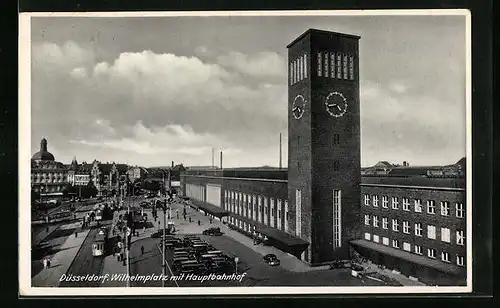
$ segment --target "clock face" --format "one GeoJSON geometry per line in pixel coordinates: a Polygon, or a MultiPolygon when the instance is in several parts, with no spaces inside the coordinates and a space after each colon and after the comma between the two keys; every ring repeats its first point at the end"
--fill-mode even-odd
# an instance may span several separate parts
{"type": "Polygon", "coordinates": [[[292,106],[292,114],[295,119],[300,119],[303,115],[305,110],[305,106],[306,102],[303,96],[301,95],[297,95],[294,100],[292,106]]]}
{"type": "Polygon", "coordinates": [[[326,110],[330,116],[336,117],[340,117],[344,115],[346,113],[348,105],[347,100],[343,94],[339,92],[332,92],[326,97],[325,104],[326,110]]]}

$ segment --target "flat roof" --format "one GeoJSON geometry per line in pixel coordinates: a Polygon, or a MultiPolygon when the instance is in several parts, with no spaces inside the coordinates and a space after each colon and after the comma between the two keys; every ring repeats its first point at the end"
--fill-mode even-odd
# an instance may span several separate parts
{"type": "Polygon", "coordinates": [[[465,268],[460,267],[450,263],[446,263],[438,260],[418,255],[402,250],[397,249],[390,247],[377,243],[372,242],[362,239],[349,242],[354,245],[355,245],[369,249],[388,255],[408,261],[431,268],[433,268],[445,273],[451,273],[449,274],[459,275],[465,272],[465,268]]]}
{"type": "Polygon", "coordinates": [[[322,34],[339,36],[351,38],[356,39],[360,39],[360,36],[349,34],[341,33],[330,31],[322,30],[311,28],[310,28],[301,35],[294,40],[289,44],[285,47],[289,48],[297,42],[309,34],[313,33],[317,33],[322,34]]]}
{"type": "Polygon", "coordinates": [[[228,211],[221,208],[207,203],[203,203],[203,202],[191,199],[190,199],[194,204],[194,205],[203,210],[208,212],[213,215],[218,216],[228,215],[229,213],[228,211]]]}
{"type": "Polygon", "coordinates": [[[276,229],[268,227],[256,227],[257,231],[267,236],[285,244],[289,246],[306,245],[310,244],[308,242],[301,239],[293,236],[283,231],[276,229]]]}

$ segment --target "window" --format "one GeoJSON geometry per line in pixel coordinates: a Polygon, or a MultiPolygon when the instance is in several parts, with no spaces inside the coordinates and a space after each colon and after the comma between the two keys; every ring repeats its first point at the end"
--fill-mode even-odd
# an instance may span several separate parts
{"type": "Polygon", "coordinates": [[[447,252],[443,252],[442,251],[441,256],[442,261],[446,262],[450,262],[449,258],[449,254],[447,252]]]}
{"type": "Polygon", "coordinates": [[[329,67],[329,61],[328,56],[329,58],[329,54],[330,53],[326,52],[324,54],[324,77],[329,77],[329,70],[328,65],[329,67]]]}
{"type": "Polygon", "coordinates": [[[392,230],[396,232],[400,231],[399,230],[399,224],[397,219],[392,219],[392,230]]]}
{"type": "Polygon", "coordinates": [[[301,190],[298,190],[297,188],[296,193],[296,217],[296,236],[300,237],[301,235],[301,231],[302,227],[301,222],[302,215],[301,210],[301,190]]]}
{"type": "Polygon", "coordinates": [[[379,236],[377,235],[373,235],[373,241],[377,243],[379,243],[380,239],[379,241],[379,236]]]}
{"type": "Polygon", "coordinates": [[[431,248],[429,248],[428,251],[428,257],[431,258],[435,259],[436,257],[436,250],[431,248]]]}
{"type": "Polygon", "coordinates": [[[447,201],[442,201],[441,204],[441,215],[444,216],[448,216],[450,215],[450,211],[449,204],[447,201]]]}
{"type": "Polygon", "coordinates": [[[290,75],[291,83],[292,85],[296,83],[295,74],[295,61],[292,61],[290,64],[290,75]]]}
{"type": "Polygon", "coordinates": [[[403,245],[403,250],[408,251],[408,252],[411,251],[411,244],[406,242],[404,242],[403,245]]]}
{"type": "Polygon", "coordinates": [[[426,233],[428,233],[427,237],[430,239],[436,239],[436,227],[431,225],[428,225],[427,228],[428,232],[426,233]]]}
{"type": "Polygon", "coordinates": [[[334,135],[334,144],[338,144],[336,145],[340,144],[340,135],[336,133],[334,135]]]}
{"type": "Polygon", "coordinates": [[[366,214],[365,215],[365,225],[368,225],[369,227],[370,223],[370,216],[366,214]]]}
{"type": "Polygon", "coordinates": [[[393,240],[392,242],[392,246],[395,248],[399,248],[400,247],[399,244],[399,240],[393,240]]]}
{"type": "Polygon", "coordinates": [[[415,244],[414,249],[415,254],[423,255],[422,254],[422,247],[418,245],[416,245],[415,244]]]}
{"type": "Polygon", "coordinates": [[[386,196],[382,196],[382,208],[388,208],[388,197],[386,196]]]}
{"type": "Polygon", "coordinates": [[[415,223],[415,235],[418,236],[422,236],[422,224],[420,223],[415,223]]]}
{"type": "Polygon", "coordinates": [[[410,232],[410,228],[409,221],[403,221],[403,233],[409,234],[410,232]]]}
{"type": "Polygon", "coordinates": [[[389,244],[389,238],[385,237],[384,238],[383,236],[382,241],[383,244],[388,246],[389,244]]]}
{"type": "Polygon", "coordinates": [[[333,192],[333,240],[334,248],[342,247],[341,246],[341,190],[334,189],[333,192]]]}
{"type": "Polygon", "coordinates": [[[370,240],[371,238],[371,234],[369,233],[365,233],[365,240],[370,240]]]}
{"type": "Polygon", "coordinates": [[[343,79],[348,79],[348,57],[345,53],[343,56],[343,79]]]}
{"type": "Polygon", "coordinates": [[[464,218],[464,211],[463,204],[461,203],[456,203],[456,217],[459,218],[464,218]]]}
{"type": "Polygon", "coordinates": [[[456,261],[458,266],[464,266],[464,257],[462,256],[457,255],[456,261]]]}
{"type": "Polygon", "coordinates": [[[374,207],[378,207],[378,197],[377,195],[373,195],[373,205],[374,207]]]}
{"type": "Polygon", "coordinates": [[[464,245],[465,238],[464,233],[464,231],[462,230],[457,230],[456,233],[456,241],[457,245],[464,245]]]}
{"type": "Polygon", "coordinates": [[[399,207],[399,202],[397,197],[392,197],[392,209],[396,209],[396,211],[399,207]]]}
{"type": "Polygon", "coordinates": [[[349,78],[350,80],[354,80],[354,57],[351,55],[349,55],[349,78]]]}
{"type": "Polygon", "coordinates": [[[382,228],[384,229],[388,229],[388,218],[384,217],[382,219],[382,228]]]}
{"type": "Polygon", "coordinates": [[[422,211],[422,207],[421,200],[419,199],[415,199],[414,202],[414,208],[415,212],[421,213],[422,211]]]}
{"type": "Polygon", "coordinates": [[[403,210],[405,211],[409,211],[409,199],[407,198],[403,198],[403,210]]]}
{"type": "Polygon", "coordinates": [[[289,218],[288,204],[288,200],[285,200],[285,219],[284,224],[285,232],[288,232],[289,228],[288,224],[289,218]]]}
{"type": "Polygon", "coordinates": [[[446,228],[441,228],[441,239],[443,242],[447,242],[450,243],[450,229],[446,228]]]}
{"type": "Polygon", "coordinates": [[[303,57],[304,73],[304,78],[308,78],[307,62],[307,54],[304,54],[303,57]]]}
{"type": "Polygon", "coordinates": [[[320,78],[322,75],[322,57],[321,52],[318,52],[317,55],[317,74],[320,78]]]}
{"type": "Polygon", "coordinates": [[[365,194],[364,197],[364,204],[365,206],[369,206],[370,204],[370,199],[369,195],[365,194]]]}
{"type": "Polygon", "coordinates": [[[378,216],[373,216],[373,226],[375,227],[379,227],[379,223],[378,216]]]}
{"type": "Polygon", "coordinates": [[[335,78],[335,53],[331,52],[333,53],[330,53],[330,76],[331,78],[335,78]]]}
{"type": "Polygon", "coordinates": [[[339,166],[339,161],[334,161],[334,163],[333,167],[334,171],[339,171],[340,167],[339,166]]]}
{"type": "Polygon", "coordinates": [[[427,203],[427,213],[430,214],[435,214],[435,204],[434,200],[428,200],[427,203]]]}
{"type": "Polygon", "coordinates": [[[342,68],[341,63],[341,54],[339,53],[335,54],[337,55],[337,62],[336,66],[337,70],[337,78],[340,79],[342,78],[342,74],[341,69],[342,68]]]}

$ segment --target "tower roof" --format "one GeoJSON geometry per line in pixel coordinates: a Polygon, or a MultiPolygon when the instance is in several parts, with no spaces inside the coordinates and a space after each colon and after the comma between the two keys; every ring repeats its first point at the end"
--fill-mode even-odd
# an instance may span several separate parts
{"type": "Polygon", "coordinates": [[[40,144],[40,151],[39,151],[32,155],[32,160],[41,161],[55,161],[54,155],[47,151],[47,140],[44,138],[42,138],[40,144]]]}

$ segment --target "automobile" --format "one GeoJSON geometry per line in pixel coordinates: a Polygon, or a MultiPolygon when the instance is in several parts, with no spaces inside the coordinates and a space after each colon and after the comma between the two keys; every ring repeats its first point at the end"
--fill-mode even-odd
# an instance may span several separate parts
{"type": "Polygon", "coordinates": [[[338,260],[333,261],[329,266],[329,269],[336,269],[345,268],[346,266],[346,262],[338,260]]]}
{"type": "Polygon", "coordinates": [[[206,266],[202,264],[196,263],[188,263],[186,264],[182,264],[180,268],[180,273],[187,274],[191,273],[200,275],[205,274],[209,271],[208,270],[206,266]]]}
{"type": "Polygon", "coordinates": [[[358,272],[362,272],[364,271],[364,267],[358,264],[353,263],[353,265],[352,263],[350,267],[351,269],[352,270],[358,272]]]}
{"type": "Polygon", "coordinates": [[[275,256],[277,255],[272,254],[268,254],[263,257],[264,262],[272,266],[276,266],[280,265],[280,260],[275,256]]]}
{"type": "Polygon", "coordinates": [[[224,233],[221,232],[219,227],[213,227],[215,228],[210,228],[203,231],[202,233],[203,235],[216,236],[220,236],[224,233]]]}
{"type": "MultiPolygon", "coordinates": [[[[161,230],[157,231],[152,234],[151,233],[151,238],[161,238],[163,235],[163,229],[159,229],[161,230]]],[[[166,232],[166,235],[170,235],[171,234],[168,229],[166,232]]]]}

